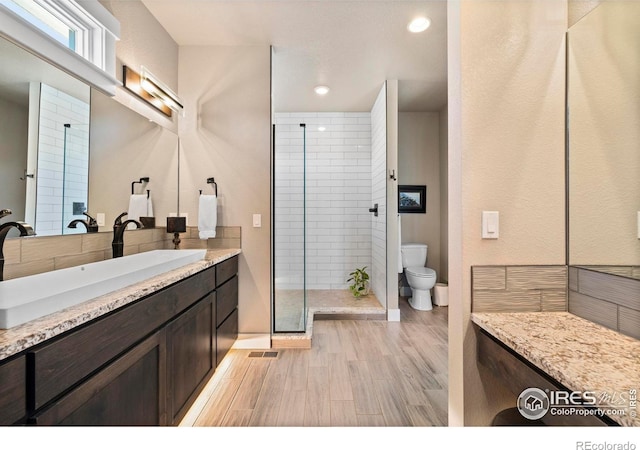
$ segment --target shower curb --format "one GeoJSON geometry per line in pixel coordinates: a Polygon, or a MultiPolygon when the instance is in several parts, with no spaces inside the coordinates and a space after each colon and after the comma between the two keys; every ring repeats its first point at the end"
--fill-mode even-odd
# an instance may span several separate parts
{"type": "Polygon", "coordinates": [[[271,336],[271,347],[275,349],[296,348],[310,349],[312,344],[313,324],[315,318],[323,320],[386,320],[386,310],[383,308],[364,308],[342,307],[315,307],[308,309],[307,316],[307,326],[304,333],[279,333],[271,336]]]}

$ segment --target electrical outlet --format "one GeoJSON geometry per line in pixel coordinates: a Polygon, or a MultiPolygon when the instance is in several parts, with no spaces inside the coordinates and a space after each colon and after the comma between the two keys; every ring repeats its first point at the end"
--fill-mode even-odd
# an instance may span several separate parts
{"type": "Polygon", "coordinates": [[[96,221],[99,227],[100,226],[105,226],[105,213],[97,213],[96,216],[96,221]]]}

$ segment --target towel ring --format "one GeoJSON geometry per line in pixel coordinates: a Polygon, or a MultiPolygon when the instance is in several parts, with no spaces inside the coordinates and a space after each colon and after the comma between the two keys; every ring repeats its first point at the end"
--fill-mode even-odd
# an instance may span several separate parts
{"type": "MultiPolygon", "coordinates": [[[[207,178],[207,184],[213,184],[214,192],[216,196],[218,195],[217,188],[217,184],[212,176],[211,178],[207,178]]],[[[200,195],[202,194],[202,190],[199,190],[200,195]]]]}

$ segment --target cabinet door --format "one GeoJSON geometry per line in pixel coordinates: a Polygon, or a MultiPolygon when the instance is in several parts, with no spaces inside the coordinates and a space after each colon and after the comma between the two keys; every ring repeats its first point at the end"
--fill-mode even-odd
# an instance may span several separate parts
{"type": "Polygon", "coordinates": [[[0,426],[11,425],[26,416],[26,358],[23,356],[11,361],[0,364],[0,426]]]}
{"type": "Polygon", "coordinates": [[[169,388],[168,403],[171,423],[176,424],[182,419],[201,389],[215,369],[215,292],[210,294],[182,315],[169,324],[167,329],[169,362],[168,369],[169,388]]]}
{"type": "Polygon", "coordinates": [[[215,266],[216,270],[216,286],[220,286],[232,277],[238,273],[238,256],[235,256],[220,263],[215,266]]]}
{"type": "Polygon", "coordinates": [[[235,276],[221,286],[217,287],[216,308],[217,321],[216,326],[220,326],[225,319],[238,307],[238,277],[235,276]]]}
{"type": "Polygon", "coordinates": [[[236,308],[217,329],[217,350],[216,365],[219,365],[224,357],[234,344],[237,339],[238,333],[238,311],[236,308]]]}
{"type": "Polygon", "coordinates": [[[160,331],[139,344],[85,382],[56,401],[33,419],[37,425],[80,425],[95,426],[104,425],[123,426],[127,425],[140,426],[165,425],[167,421],[166,410],[166,344],[164,331],[160,331]]]}

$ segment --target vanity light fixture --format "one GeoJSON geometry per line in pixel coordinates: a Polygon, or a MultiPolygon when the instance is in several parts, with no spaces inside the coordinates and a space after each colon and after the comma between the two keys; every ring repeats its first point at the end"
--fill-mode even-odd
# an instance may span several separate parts
{"type": "Polygon", "coordinates": [[[407,27],[410,32],[415,33],[419,33],[425,31],[430,26],[431,22],[429,18],[425,17],[418,17],[411,21],[407,27]]]}
{"type": "Polygon", "coordinates": [[[169,117],[172,117],[172,112],[183,112],[183,106],[176,94],[160,81],[143,66],[141,72],[137,73],[129,67],[125,65],[123,68],[123,86],[156,108],[169,117]]]}
{"type": "Polygon", "coordinates": [[[314,88],[315,93],[322,96],[326,95],[329,91],[330,90],[329,87],[323,85],[319,85],[314,88]]]}

